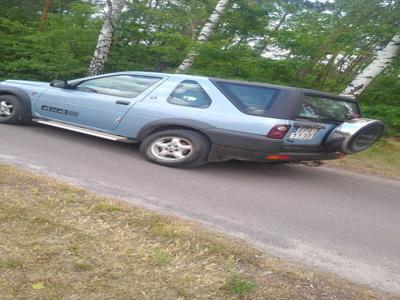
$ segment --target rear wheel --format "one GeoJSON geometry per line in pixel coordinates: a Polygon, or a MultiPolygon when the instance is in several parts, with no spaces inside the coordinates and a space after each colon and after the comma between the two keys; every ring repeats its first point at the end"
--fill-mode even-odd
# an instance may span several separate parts
{"type": "Polygon", "coordinates": [[[0,123],[9,124],[16,124],[21,123],[23,114],[23,107],[20,102],[15,96],[9,95],[0,95],[0,123]]]}
{"type": "Polygon", "coordinates": [[[210,143],[207,138],[200,133],[193,131],[181,129],[183,130],[168,130],[154,133],[143,140],[140,147],[140,150],[142,154],[147,160],[164,166],[173,167],[196,167],[206,164],[210,148],[210,143]]]}

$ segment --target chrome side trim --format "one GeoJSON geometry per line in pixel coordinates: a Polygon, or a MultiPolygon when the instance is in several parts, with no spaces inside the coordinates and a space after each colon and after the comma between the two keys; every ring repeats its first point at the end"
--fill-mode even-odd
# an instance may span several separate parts
{"type": "Polygon", "coordinates": [[[90,129],[85,128],[67,124],[59,122],[49,120],[41,119],[32,119],[33,122],[67,130],[97,137],[113,141],[116,141],[128,143],[137,143],[137,141],[120,136],[110,134],[97,131],[90,129]]]}

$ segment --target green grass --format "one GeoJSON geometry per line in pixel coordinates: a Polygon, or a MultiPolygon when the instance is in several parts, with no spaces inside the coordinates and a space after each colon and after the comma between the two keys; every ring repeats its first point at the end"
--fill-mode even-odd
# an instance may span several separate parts
{"type": "Polygon", "coordinates": [[[247,281],[243,279],[238,275],[233,275],[227,282],[225,286],[227,290],[231,293],[235,295],[241,296],[247,294],[252,290],[256,288],[257,284],[251,281],[247,281]]]}
{"type": "Polygon", "coordinates": [[[327,165],[335,166],[362,173],[367,173],[398,179],[400,179],[400,142],[398,139],[388,138],[382,140],[367,150],[358,154],[350,155],[343,159],[327,162],[327,165]]]}
{"type": "Polygon", "coordinates": [[[168,263],[170,261],[170,257],[169,254],[164,251],[158,251],[154,254],[154,258],[155,262],[159,265],[162,265],[168,263]]]}
{"type": "Polygon", "coordinates": [[[0,299],[215,299],[373,299],[388,296],[337,278],[331,274],[314,272],[295,266],[277,258],[269,257],[242,241],[207,231],[197,224],[181,220],[141,209],[87,192],[13,167],[0,164],[0,299]]]}

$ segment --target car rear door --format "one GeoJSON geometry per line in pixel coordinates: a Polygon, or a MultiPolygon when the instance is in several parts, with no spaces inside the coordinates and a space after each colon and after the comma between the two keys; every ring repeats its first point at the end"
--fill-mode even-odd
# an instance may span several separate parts
{"type": "Polygon", "coordinates": [[[292,126],[285,140],[286,148],[293,150],[298,149],[302,151],[313,152],[323,151],[324,147],[324,143],[329,134],[340,124],[349,120],[360,116],[360,111],[357,102],[337,97],[320,94],[316,92],[301,93],[299,109],[295,115],[292,126]]]}
{"type": "Polygon", "coordinates": [[[84,126],[100,130],[111,131],[117,127],[129,109],[136,103],[142,100],[150,90],[151,90],[164,78],[155,76],[129,75],[118,74],[118,75],[107,76],[90,79],[81,82],[73,88],[63,89],[52,87],[43,92],[35,105],[36,111],[40,117],[84,126]]]}

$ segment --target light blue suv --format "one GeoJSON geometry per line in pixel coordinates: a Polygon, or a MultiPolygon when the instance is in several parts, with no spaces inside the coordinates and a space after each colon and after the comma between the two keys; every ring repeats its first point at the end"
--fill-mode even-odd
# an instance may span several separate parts
{"type": "Polygon", "coordinates": [[[31,121],[116,141],[141,144],[139,149],[146,159],[152,162],[171,167],[193,167],[202,165],[208,162],[223,161],[232,159],[271,162],[295,162],[334,159],[365,150],[380,138],[384,130],[383,122],[362,118],[358,103],[353,99],[305,89],[194,76],[143,72],[122,72],[67,81],[40,82],[15,80],[7,80],[0,83],[0,123],[10,124],[31,121]]]}

